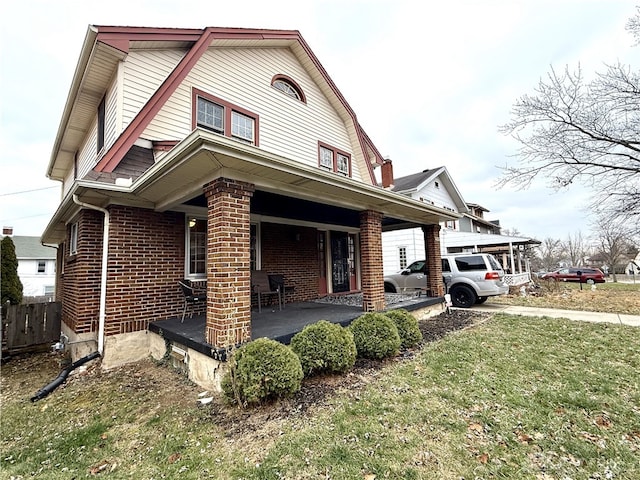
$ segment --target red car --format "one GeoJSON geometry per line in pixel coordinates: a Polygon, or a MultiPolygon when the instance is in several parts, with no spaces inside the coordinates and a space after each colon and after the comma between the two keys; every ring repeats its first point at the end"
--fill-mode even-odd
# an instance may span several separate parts
{"type": "Polygon", "coordinates": [[[583,267],[570,267],[556,270],[545,274],[540,278],[548,280],[579,282],[591,284],[596,283],[605,283],[605,275],[600,269],[583,267]]]}

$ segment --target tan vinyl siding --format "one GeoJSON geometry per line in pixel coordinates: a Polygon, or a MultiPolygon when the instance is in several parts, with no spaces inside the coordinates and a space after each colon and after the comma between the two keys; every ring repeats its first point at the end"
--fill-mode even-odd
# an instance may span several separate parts
{"type": "Polygon", "coordinates": [[[290,50],[273,48],[253,49],[226,49],[210,48],[202,57],[144,132],[142,137],[151,140],[182,139],[191,132],[191,98],[192,88],[197,88],[254,113],[259,116],[259,147],[269,152],[302,162],[311,167],[318,167],[318,140],[352,154],[352,178],[370,183],[367,169],[362,156],[361,147],[355,135],[350,135],[347,126],[351,120],[342,110],[345,119],[340,117],[340,112],[334,108],[290,50]],[[271,78],[277,74],[284,74],[295,80],[305,93],[307,104],[300,102],[271,87],[271,78]]]}
{"type": "MultiPolygon", "coordinates": [[[[100,153],[101,157],[113,144],[118,136],[121,132],[118,127],[118,118],[117,83],[114,78],[107,91],[105,101],[105,125],[104,146],[100,153]]],[[[95,115],[85,140],[79,149],[77,178],[81,180],[96,164],[98,159],[97,148],[97,107],[96,105],[95,115]]]]}
{"type": "Polygon", "coordinates": [[[124,62],[123,83],[124,88],[122,117],[123,121],[123,130],[132,121],[153,94],[167,77],[175,68],[186,52],[185,50],[159,50],[142,52],[131,51],[124,62]]]}

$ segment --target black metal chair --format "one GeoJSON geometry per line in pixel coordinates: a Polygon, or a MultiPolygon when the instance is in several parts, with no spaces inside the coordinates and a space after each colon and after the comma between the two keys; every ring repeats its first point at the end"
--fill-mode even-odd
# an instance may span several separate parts
{"type": "Polygon", "coordinates": [[[187,308],[190,304],[192,308],[191,313],[191,318],[193,315],[193,307],[194,305],[202,302],[206,302],[206,292],[196,292],[193,285],[191,281],[187,279],[183,279],[178,282],[181,288],[184,295],[184,304],[181,322],[183,324],[186,313],[187,308]]]}
{"type": "Polygon", "coordinates": [[[274,288],[271,284],[269,276],[266,271],[261,270],[251,271],[251,286],[252,292],[257,294],[258,306],[258,312],[261,312],[262,297],[263,295],[270,296],[277,295],[279,308],[282,311],[282,291],[278,288],[274,288]]]}

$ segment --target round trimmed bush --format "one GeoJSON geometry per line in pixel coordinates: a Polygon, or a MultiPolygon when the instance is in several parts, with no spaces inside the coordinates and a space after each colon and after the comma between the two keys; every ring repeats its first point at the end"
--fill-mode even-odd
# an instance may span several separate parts
{"type": "Polygon", "coordinates": [[[229,361],[229,367],[222,380],[222,387],[224,395],[230,402],[242,405],[256,404],[269,399],[285,397],[300,391],[303,374],[298,356],[288,347],[274,340],[261,338],[244,345],[234,352],[229,361]]]}
{"type": "Polygon", "coordinates": [[[357,353],[353,335],[348,329],[325,320],[321,320],[313,324],[307,326],[293,337],[290,344],[291,349],[298,355],[305,376],[328,372],[335,373],[343,373],[352,368],[355,363],[357,353]]]}
{"type": "Polygon", "coordinates": [[[405,309],[397,309],[385,312],[385,315],[393,320],[398,330],[401,341],[401,348],[405,349],[413,347],[420,343],[423,337],[418,325],[417,319],[405,309]]]}
{"type": "Polygon", "coordinates": [[[353,321],[349,327],[350,330],[353,334],[358,356],[363,358],[380,359],[397,355],[400,348],[401,342],[396,325],[390,318],[383,314],[370,312],[362,315],[353,321]]]}

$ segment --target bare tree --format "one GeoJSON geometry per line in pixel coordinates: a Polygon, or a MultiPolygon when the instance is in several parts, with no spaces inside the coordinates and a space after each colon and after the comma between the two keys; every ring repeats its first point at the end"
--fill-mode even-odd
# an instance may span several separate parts
{"type": "MultiPolygon", "coordinates": [[[[640,73],[619,63],[608,67],[604,73],[599,73],[588,82],[579,67],[573,72],[567,66],[561,74],[553,69],[539,84],[533,95],[524,95],[513,105],[511,122],[499,127],[501,131],[517,140],[520,145],[516,155],[520,161],[514,166],[505,165],[498,183],[500,187],[510,184],[526,189],[537,177],[547,178],[548,186],[556,190],[564,189],[576,183],[586,186],[592,193],[590,206],[595,212],[631,221],[639,230],[640,220],[640,73]]],[[[636,13],[628,28],[640,42],[640,13],[636,13]]]]}
{"type": "Polygon", "coordinates": [[[540,255],[540,265],[542,270],[547,271],[555,270],[558,266],[563,256],[563,248],[562,243],[560,240],[549,238],[544,239],[540,245],[538,250],[540,255]]]}
{"type": "Polygon", "coordinates": [[[637,251],[633,241],[633,231],[628,225],[623,222],[612,219],[606,216],[599,215],[594,223],[593,229],[597,243],[597,254],[598,258],[602,259],[608,270],[613,275],[613,282],[617,281],[616,273],[634,257],[637,251]]]}
{"type": "Polygon", "coordinates": [[[574,236],[569,234],[566,241],[563,244],[563,249],[569,260],[569,263],[574,266],[583,266],[587,255],[588,246],[586,244],[581,232],[576,232],[574,236]]]}
{"type": "Polygon", "coordinates": [[[515,237],[521,237],[522,235],[518,229],[516,228],[512,228],[514,229],[502,229],[501,231],[501,235],[515,237]]]}

